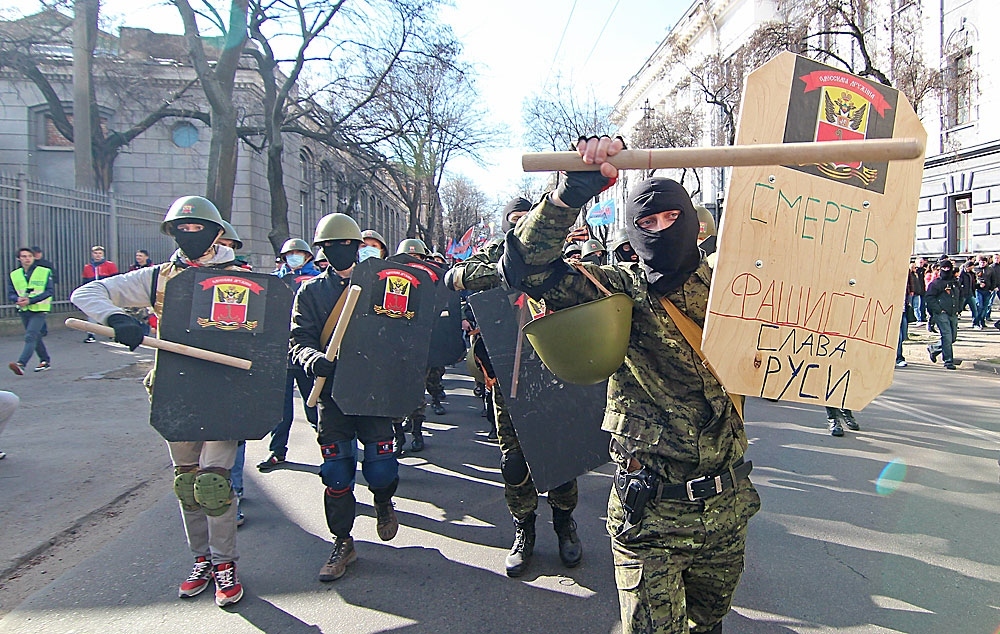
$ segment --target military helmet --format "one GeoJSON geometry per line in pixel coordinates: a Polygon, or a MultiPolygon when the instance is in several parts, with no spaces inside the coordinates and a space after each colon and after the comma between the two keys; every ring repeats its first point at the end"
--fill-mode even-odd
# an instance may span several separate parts
{"type": "Polygon", "coordinates": [[[485,383],[485,377],[482,369],[476,361],[474,353],[475,346],[470,346],[467,351],[466,360],[466,369],[469,375],[473,377],[477,381],[481,383],[485,383]]]}
{"type": "Polygon", "coordinates": [[[319,249],[317,254],[316,252],[314,258],[314,262],[327,262],[328,260],[323,249],[319,249]]]}
{"type": "Polygon", "coordinates": [[[597,239],[590,239],[585,241],[581,250],[581,256],[585,257],[596,252],[602,252],[606,251],[605,247],[597,239]]]}
{"type": "Polygon", "coordinates": [[[362,241],[362,236],[361,231],[356,221],[348,215],[339,213],[333,213],[324,216],[319,220],[317,224],[313,242],[314,245],[327,241],[351,240],[362,241]]]}
{"type": "Polygon", "coordinates": [[[242,249],[243,243],[232,224],[222,219],[222,225],[224,232],[220,238],[224,239],[231,240],[235,243],[234,250],[242,249]]]}
{"type": "Polygon", "coordinates": [[[312,256],[312,251],[310,245],[304,240],[300,238],[290,238],[284,242],[280,250],[280,255],[284,255],[292,251],[302,251],[312,256]]]}
{"type": "Polygon", "coordinates": [[[209,200],[201,196],[184,196],[174,201],[168,210],[160,226],[161,232],[167,235],[171,235],[170,230],[174,221],[188,220],[192,221],[211,222],[220,229],[224,228],[222,216],[216,206],[209,200]]]}
{"type": "Polygon", "coordinates": [[[699,229],[698,242],[701,242],[709,237],[717,234],[717,229],[715,220],[710,211],[705,206],[697,205],[695,208],[699,223],[699,229]]]}
{"type": "Polygon", "coordinates": [[[396,251],[396,255],[405,254],[429,256],[430,252],[424,242],[417,238],[407,238],[400,242],[396,251]]]}
{"type": "Polygon", "coordinates": [[[547,368],[561,379],[570,383],[585,385],[599,383],[613,374],[623,363],[628,346],[631,328],[633,301],[631,297],[622,293],[616,293],[587,303],[560,310],[525,324],[522,331],[547,368]]]}
{"type": "Polygon", "coordinates": [[[446,261],[446,260],[445,256],[441,253],[437,251],[434,252],[429,255],[433,259],[439,259],[442,261],[446,261]]]}
{"type": "Polygon", "coordinates": [[[624,228],[620,228],[615,231],[609,245],[609,250],[615,251],[625,243],[630,243],[630,240],[624,228]]]}
{"type": "Polygon", "coordinates": [[[580,243],[576,242],[570,242],[564,247],[563,252],[563,257],[567,258],[574,253],[581,253],[581,247],[580,243]]]}
{"type": "Polygon", "coordinates": [[[367,238],[374,239],[381,243],[382,247],[387,254],[388,252],[387,242],[380,233],[372,229],[362,231],[362,239],[367,238]]]}

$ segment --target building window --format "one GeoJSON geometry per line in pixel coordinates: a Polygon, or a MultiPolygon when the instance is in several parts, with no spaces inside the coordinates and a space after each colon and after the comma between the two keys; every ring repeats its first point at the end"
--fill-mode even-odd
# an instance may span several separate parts
{"type": "Polygon", "coordinates": [[[972,91],[973,87],[972,54],[971,49],[966,49],[950,57],[947,75],[948,86],[947,119],[947,127],[954,127],[966,124],[972,121],[972,91]]]}
{"type": "Polygon", "coordinates": [[[963,194],[963,195],[952,198],[952,203],[955,232],[955,242],[951,251],[964,254],[972,252],[972,203],[970,194],[963,194]]]}
{"type": "MultiPolygon", "coordinates": [[[[52,117],[48,115],[44,115],[44,135],[43,146],[55,148],[71,148],[75,145],[59,132],[52,117]]],[[[72,115],[68,115],[69,122],[72,124],[72,115]]]]}
{"type": "Polygon", "coordinates": [[[171,131],[171,138],[176,146],[182,148],[189,148],[195,145],[199,139],[199,133],[197,128],[191,123],[187,121],[181,121],[174,125],[171,131]]]}

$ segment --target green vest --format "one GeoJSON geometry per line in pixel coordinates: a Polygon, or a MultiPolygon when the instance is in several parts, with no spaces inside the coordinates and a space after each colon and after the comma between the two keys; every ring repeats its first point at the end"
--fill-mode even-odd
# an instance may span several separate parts
{"type": "MultiPolygon", "coordinates": [[[[36,266],[32,272],[30,279],[26,279],[24,269],[20,267],[9,274],[16,293],[21,297],[34,297],[40,295],[45,291],[51,272],[47,267],[36,266]]],[[[28,304],[23,310],[38,312],[51,312],[52,297],[36,303],[28,304]]]]}

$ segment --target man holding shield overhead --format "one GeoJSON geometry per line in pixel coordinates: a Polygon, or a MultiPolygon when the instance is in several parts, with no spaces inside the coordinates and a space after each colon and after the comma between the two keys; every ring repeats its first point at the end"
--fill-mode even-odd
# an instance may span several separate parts
{"type": "MultiPolygon", "coordinates": [[[[619,465],[607,510],[624,632],[719,633],[743,569],[747,522],[761,504],[748,475],[752,466],[742,458],[747,443],[737,405],[697,354],[698,340],[688,340],[681,328],[704,322],[712,272],[698,250],[699,219],[687,193],[677,182],[653,177],[635,185],[626,204],[625,232],[640,261],[611,266],[581,265],[606,288],[633,298],[631,333],[624,361],[609,379],[604,429],[612,434],[611,456],[619,465]]],[[[602,165],[600,171],[564,173],[556,190],[544,196],[510,234],[499,269],[507,283],[546,301],[547,306],[557,310],[597,299],[602,295],[592,282],[563,263],[559,256],[566,229],[573,224],[579,209],[612,183],[618,170],[605,160],[625,148],[621,140],[605,137],[580,138],[576,148],[585,163],[602,165]]]]}

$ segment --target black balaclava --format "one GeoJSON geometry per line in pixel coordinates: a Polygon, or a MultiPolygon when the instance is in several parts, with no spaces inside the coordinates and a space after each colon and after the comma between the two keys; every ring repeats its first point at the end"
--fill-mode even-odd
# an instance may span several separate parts
{"type": "Polygon", "coordinates": [[[502,232],[505,233],[512,229],[515,225],[508,219],[512,213],[529,211],[533,206],[530,201],[522,197],[516,197],[506,204],[503,210],[501,228],[502,232]]]}
{"type": "Polygon", "coordinates": [[[680,287],[699,266],[701,257],[697,244],[699,225],[697,214],[686,190],[679,183],[666,178],[654,177],[641,182],[632,192],[626,204],[625,228],[630,244],[639,257],[648,281],[657,293],[666,294],[680,287]],[[669,228],[657,232],[640,229],[635,222],[641,218],[661,212],[678,210],[681,214],[669,228]]]}
{"type": "Polygon", "coordinates": [[[626,241],[617,247],[614,251],[616,261],[622,263],[633,262],[637,262],[639,259],[637,254],[631,247],[630,243],[626,241]]]}
{"type": "Polygon", "coordinates": [[[223,228],[209,221],[189,220],[183,220],[177,224],[187,224],[195,222],[203,225],[203,230],[196,232],[183,232],[174,227],[171,232],[176,243],[188,260],[192,261],[200,259],[212,247],[223,228]]]}
{"type": "Polygon", "coordinates": [[[942,259],[939,263],[940,276],[945,279],[949,279],[953,278],[955,272],[953,262],[949,259],[942,259]]]}
{"type": "Polygon", "coordinates": [[[323,252],[332,268],[336,271],[343,271],[349,269],[355,262],[357,258],[360,241],[355,240],[351,240],[349,244],[345,244],[339,241],[331,245],[322,247],[323,252]]]}

